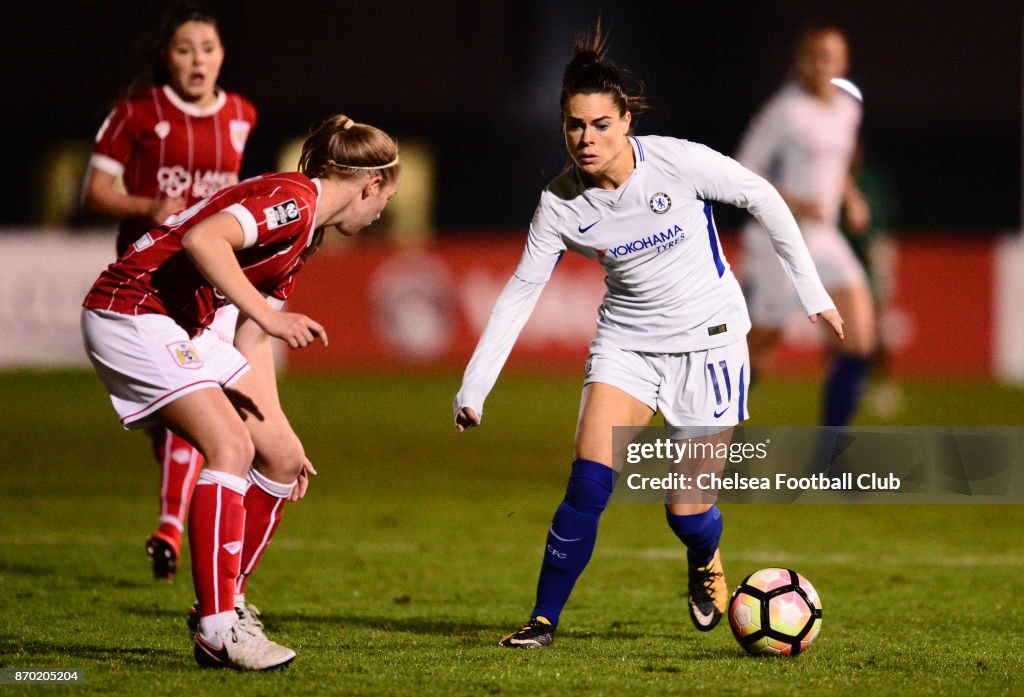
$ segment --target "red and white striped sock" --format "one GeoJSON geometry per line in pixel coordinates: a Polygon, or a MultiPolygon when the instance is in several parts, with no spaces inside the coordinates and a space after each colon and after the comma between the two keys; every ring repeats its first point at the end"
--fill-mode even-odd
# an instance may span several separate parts
{"type": "Polygon", "coordinates": [[[191,553],[193,582],[200,609],[202,634],[208,638],[218,628],[234,620],[234,603],[235,585],[239,570],[246,514],[243,501],[248,482],[240,477],[226,473],[205,469],[200,475],[193,495],[188,528],[191,553]]]}
{"type": "Polygon", "coordinates": [[[284,484],[273,481],[252,468],[249,473],[250,485],[244,499],[246,515],[240,572],[235,587],[236,596],[244,596],[247,580],[261,559],[280,522],[286,500],[294,488],[296,483],[284,484]]]}
{"type": "Polygon", "coordinates": [[[162,439],[154,444],[154,453],[161,465],[162,471],[160,496],[161,500],[158,535],[170,543],[179,554],[181,538],[191,497],[204,462],[202,454],[181,437],[169,430],[164,430],[162,439]]]}

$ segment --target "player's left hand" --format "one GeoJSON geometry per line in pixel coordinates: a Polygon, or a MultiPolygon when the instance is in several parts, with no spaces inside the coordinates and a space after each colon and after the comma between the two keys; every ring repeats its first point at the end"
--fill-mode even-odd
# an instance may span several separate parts
{"type": "Polygon", "coordinates": [[[844,339],[843,325],[844,321],[836,309],[833,308],[822,312],[817,315],[810,315],[809,319],[812,323],[816,323],[819,316],[830,325],[836,336],[840,340],[844,339]]]}
{"type": "Polygon", "coordinates": [[[299,475],[295,486],[292,492],[288,498],[288,501],[293,502],[303,498],[305,496],[309,483],[309,475],[317,476],[317,472],[307,457],[305,459],[303,468],[299,475]]]}

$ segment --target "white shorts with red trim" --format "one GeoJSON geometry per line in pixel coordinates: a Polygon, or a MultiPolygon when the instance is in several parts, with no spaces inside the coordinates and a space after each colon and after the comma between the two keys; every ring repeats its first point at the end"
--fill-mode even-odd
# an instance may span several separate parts
{"type": "Polygon", "coordinates": [[[720,347],[683,353],[664,354],[640,352],[618,348],[605,339],[594,339],[590,345],[590,353],[585,370],[584,385],[597,382],[611,385],[625,392],[655,411],[661,411],[672,438],[701,437],[719,433],[749,418],[747,403],[750,376],[748,351],[745,339],[720,347]]]}
{"type": "Polygon", "coordinates": [[[125,429],[142,428],[159,424],[155,412],[177,399],[201,389],[227,387],[249,370],[249,364],[233,345],[208,328],[192,339],[177,323],[165,315],[147,314],[134,316],[94,309],[84,309],[82,315],[82,331],[86,352],[109,394],[114,407],[125,429]]]}

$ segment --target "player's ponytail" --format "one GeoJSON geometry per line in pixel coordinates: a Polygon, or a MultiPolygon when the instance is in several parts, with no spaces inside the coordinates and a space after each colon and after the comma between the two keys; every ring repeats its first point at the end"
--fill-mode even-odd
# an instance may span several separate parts
{"type": "Polygon", "coordinates": [[[346,115],[338,114],[327,119],[315,128],[303,144],[299,162],[299,170],[310,177],[338,176],[348,178],[368,174],[382,177],[383,183],[388,184],[397,179],[400,171],[400,165],[397,141],[385,132],[371,125],[356,122],[346,115]]]}
{"type": "Polygon", "coordinates": [[[600,18],[598,19],[593,35],[577,37],[574,44],[574,54],[563,74],[563,81],[559,107],[564,115],[569,98],[576,94],[605,94],[611,97],[619,111],[620,116],[629,111],[635,114],[651,108],[650,102],[643,94],[643,83],[637,80],[638,85],[636,93],[631,94],[626,85],[626,78],[633,79],[632,74],[618,68],[606,60],[608,36],[602,34],[600,18]]]}

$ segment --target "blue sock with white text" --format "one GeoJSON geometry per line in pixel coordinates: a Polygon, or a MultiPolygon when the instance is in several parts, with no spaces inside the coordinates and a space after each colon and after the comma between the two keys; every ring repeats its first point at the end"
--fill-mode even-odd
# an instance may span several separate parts
{"type": "Polygon", "coordinates": [[[607,506],[618,475],[613,469],[597,462],[586,460],[577,460],[573,462],[572,471],[564,499],[556,511],[548,533],[541,572],[538,581],[536,601],[531,617],[542,616],[557,627],[560,614],[579,576],[591,558],[596,541],[599,516],[607,506]]]}

